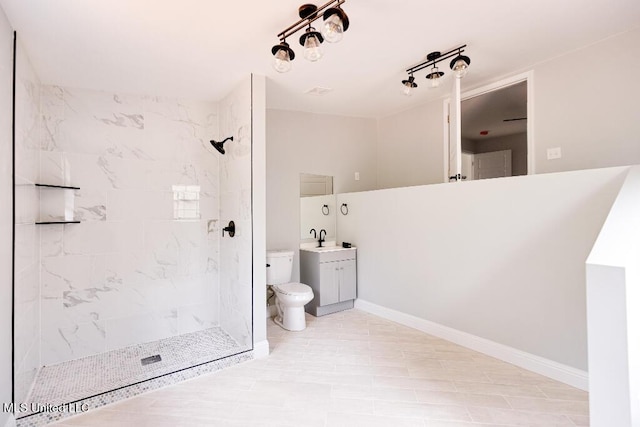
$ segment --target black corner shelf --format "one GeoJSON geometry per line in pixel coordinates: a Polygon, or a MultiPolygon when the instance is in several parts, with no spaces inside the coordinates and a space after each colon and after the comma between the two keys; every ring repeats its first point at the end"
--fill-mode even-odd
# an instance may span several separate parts
{"type": "Polygon", "coordinates": [[[80,188],[78,187],[68,186],[52,185],[46,184],[42,184],[36,183],[35,186],[39,187],[52,188],[63,189],[76,190],[80,190],[80,188]]]}
{"type": "Polygon", "coordinates": [[[81,222],[79,221],[44,221],[42,222],[37,222],[34,224],[38,225],[42,225],[61,224],[77,224],[81,222]]]}

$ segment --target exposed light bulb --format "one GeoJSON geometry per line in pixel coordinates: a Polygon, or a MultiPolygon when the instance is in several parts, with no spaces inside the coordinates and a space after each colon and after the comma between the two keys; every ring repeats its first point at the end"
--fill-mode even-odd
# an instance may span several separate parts
{"type": "Polygon", "coordinates": [[[407,96],[411,96],[413,94],[414,90],[417,86],[417,85],[414,78],[412,74],[407,80],[403,80],[402,83],[402,93],[407,96]]]}
{"type": "Polygon", "coordinates": [[[334,13],[328,18],[324,21],[323,28],[323,33],[324,37],[328,42],[335,43],[341,41],[343,37],[343,21],[337,13],[334,13]]]}
{"type": "Polygon", "coordinates": [[[292,67],[290,59],[289,54],[286,49],[280,49],[275,53],[274,58],[273,66],[276,71],[283,73],[290,71],[291,67],[292,67]]]}
{"type": "Polygon", "coordinates": [[[463,55],[459,55],[453,59],[450,64],[450,67],[454,73],[457,78],[463,78],[467,74],[470,63],[470,58],[463,55]]]}
{"type": "Polygon", "coordinates": [[[465,61],[464,61],[460,59],[454,64],[453,72],[457,78],[461,78],[465,76],[467,74],[468,70],[468,66],[465,61]]]}
{"type": "Polygon", "coordinates": [[[320,46],[320,42],[316,35],[312,34],[308,34],[305,40],[304,45],[304,55],[305,59],[310,60],[308,61],[314,62],[320,59],[324,55],[320,46]]]}
{"type": "Polygon", "coordinates": [[[274,57],[273,66],[276,71],[283,73],[290,71],[292,65],[291,63],[295,58],[295,54],[293,50],[291,50],[288,44],[285,40],[282,40],[281,43],[272,47],[271,51],[274,57]]]}
{"type": "Polygon", "coordinates": [[[444,73],[439,71],[437,67],[434,66],[431,70],[431,74],[430,72],[426,77],[430,82],[430,86],[431,88],[435,88],[439,87],[440,83],[440,79],[441,80],[444,73]]]}

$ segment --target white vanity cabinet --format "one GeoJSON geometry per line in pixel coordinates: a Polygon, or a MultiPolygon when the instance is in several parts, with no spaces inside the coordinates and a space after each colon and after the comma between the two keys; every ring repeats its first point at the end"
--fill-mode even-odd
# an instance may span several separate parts
{"type": "Polygon", "coordinates": [[[311,286],[315,296],[313,300],[304,307],[307,312],[316,316],[320,316],[352,308],[357,294],[356,248],[316,248],[300,250],[300,282],[311,286]]]}

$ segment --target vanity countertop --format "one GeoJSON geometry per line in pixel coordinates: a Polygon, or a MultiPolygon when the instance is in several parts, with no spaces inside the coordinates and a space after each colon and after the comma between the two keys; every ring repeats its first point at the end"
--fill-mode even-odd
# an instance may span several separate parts
{"type": "Polygon", "coordinates": [[[309,246],[305,247],[301,247],[300,250],[319,253],[320,252],[325,252],[346,251],[356,249],[355,245],[349,248],[345,248],[341,246],[336,246],[335,244],[333,245],[326,246],[320,247],[316,247],[318,246],[312,247],[309,246]]]}

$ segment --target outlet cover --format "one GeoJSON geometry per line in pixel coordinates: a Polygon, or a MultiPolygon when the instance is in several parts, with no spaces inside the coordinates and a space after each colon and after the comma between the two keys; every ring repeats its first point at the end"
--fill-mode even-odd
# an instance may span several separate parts
{"type": "Polygon", "coordinates": [[[360,176],[359,172],[355,172],[354,177],[356,181],[359,181],[360,180],[360,176]]]}
{"type": "Polygon", "coordinates": [[[551,148],[547,149],[547,159],[549,160],[560,159],[562,156],[561,147],[554,147],[556,148],[551,148]]]}

